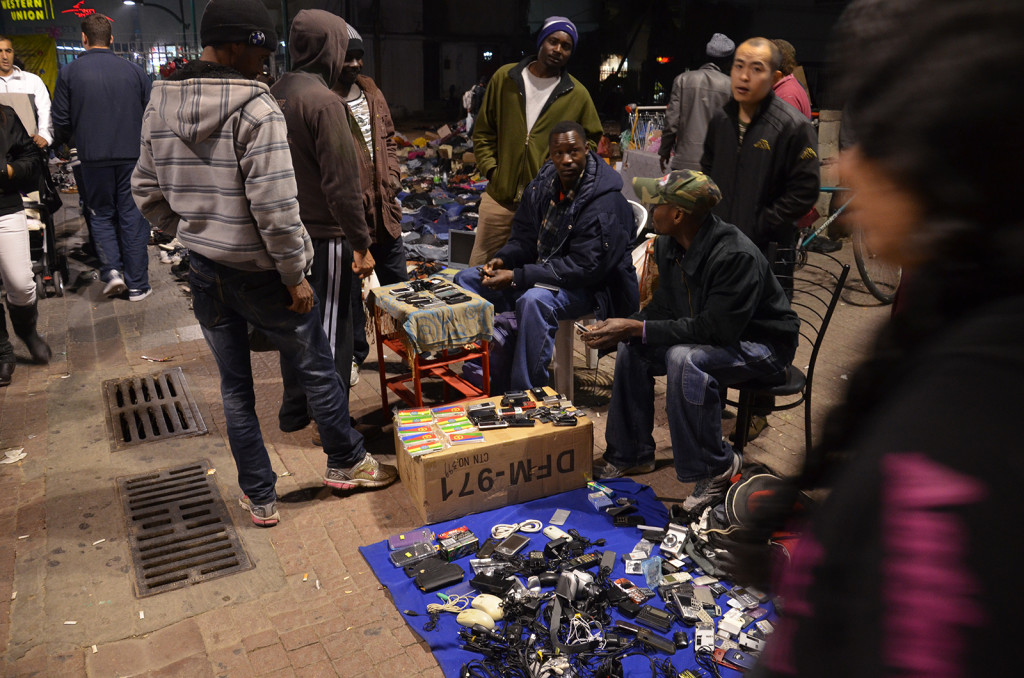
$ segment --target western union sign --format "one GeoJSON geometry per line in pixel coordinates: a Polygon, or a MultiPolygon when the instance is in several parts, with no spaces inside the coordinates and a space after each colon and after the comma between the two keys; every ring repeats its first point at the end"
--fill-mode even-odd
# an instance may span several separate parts
{"type": "Polygon", "coordinates": [[[52,21],[55,17],[52,0],[0,0],[0,6],[5,12],[11,21],[17,22],[22,21],[52,21]]]}

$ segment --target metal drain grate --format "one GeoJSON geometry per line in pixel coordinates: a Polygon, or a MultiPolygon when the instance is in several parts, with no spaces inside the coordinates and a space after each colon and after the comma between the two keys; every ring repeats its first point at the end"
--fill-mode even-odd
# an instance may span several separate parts
{"type": "Polygon", "coordinates": [[[138,597],[145,597],[253,568],[253,564],[241,546],[223,500],[209,474],[209,463],[204,460],[185,466],[127,478],[118,478],[118,484],[126,516],[138,597]]]}
{"type": "Polygon", "coordinates": [[[103,388],[115,449],[173,437],[198,435],[207,433],[207,429],[180,366],[154,375],[104,381],[103,388]]]}

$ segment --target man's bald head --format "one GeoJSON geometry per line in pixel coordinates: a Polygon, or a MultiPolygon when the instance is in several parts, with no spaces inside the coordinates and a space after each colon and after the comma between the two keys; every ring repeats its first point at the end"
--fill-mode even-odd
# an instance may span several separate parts
{"type": "Polygon", "coordinates": [[[778,46],[772,41],[766,38],[760,37],[754,37],[745,41],[741,46],[750,46],[759,49],[766,48],[770,51],[769,65],[772,71],[777,71],[781,70],[783,56],[778,46]]]}

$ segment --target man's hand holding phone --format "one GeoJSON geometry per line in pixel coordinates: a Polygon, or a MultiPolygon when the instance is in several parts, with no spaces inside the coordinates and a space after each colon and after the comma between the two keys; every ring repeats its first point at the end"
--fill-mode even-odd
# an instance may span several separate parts
{"type": "Polygon", "coordinates": [[[486,262],[480,269],[483,278],[493,277],[496,272],[504,268],[504,261],[500,258],[495,257],[486,262]]]}
{"type": "Polygon", "coordinates": [[[581,332],[581,338],[589,347],[601,349],[615,347],[620,341],[627,341],[632,338],[641,336],[643,331],[643,321],[624,318],[611,318],[586,327],[587,332],[581,332]]]}

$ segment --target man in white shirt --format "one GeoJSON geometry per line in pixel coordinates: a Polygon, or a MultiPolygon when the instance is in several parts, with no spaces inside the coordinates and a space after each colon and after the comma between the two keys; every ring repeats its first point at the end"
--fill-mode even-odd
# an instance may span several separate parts
{"type": "Polygon", "coordinates": [[[34,74],[23,70],[14,65],[14,48],[11,40],[4,36],[0,36],[0,92],[34,94],[34,104],[37,120],[37,131],[32,138],[36,145],[40,148],[45,148],[52,143],[52,130],[50,113],[51,103],[49,92],[40,77],[34,74]]]}

